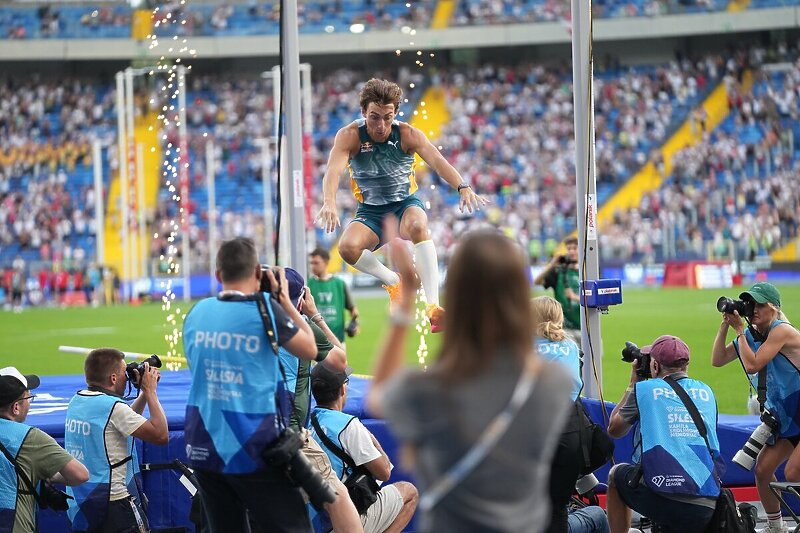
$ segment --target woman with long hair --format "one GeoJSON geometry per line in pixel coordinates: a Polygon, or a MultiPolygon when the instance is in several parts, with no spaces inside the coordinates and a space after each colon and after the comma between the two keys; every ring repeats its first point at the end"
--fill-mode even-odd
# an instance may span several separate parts
{"type": "Polygon", "coordinates": [[[779,291],[771,283],[759,282],[738,296],[748,309],[750,328],[746,326],[738,311],[722,313],[722,320],[712,347],[712,366],[719,367],[739,358],[748,374],[757,374],[764,369],[767,383],[765,410],[761,420],[770,420],[773,429],[772,436],[760,451],[755,468],[756,485],[768,519],[767,533],[780,533],[788,531],[781,518],[780,503],[769,487],[779,466],[788,459],[784,472],[787,481],[800,481],[800,449],[797,445],[800,440],[800,333],[788,323],[782,311],[779,291]],[[736,335],[732,341],[726,344],[728,329],[733,329],[736,335]]]}
{"type": "Polygon", "coordinates": [[[401,372],[405,355],[405,340],[417,284],[409,252],[399,240],[390,241],[391,257],[402,281],[402,299],[391,315],[392,327],[378,361],[367,405],[374,414],[385,417],[402,445],[404,461],[412,468],[421,489],[420,531],[540,532],[548,525],[550,508],[547,490],[551,459],[569,406],[569,379],[559,366],[539,359],[532,345],[534,329],[524,257],[516,243],[494,231],[476,231],[463,237],[449,264],[444,296],[449,309],[444,318],[444,334],[440,354],[427,371],[412,369],[401,372]],[[469,453],[471,461],[461,461],[469,453]]]}

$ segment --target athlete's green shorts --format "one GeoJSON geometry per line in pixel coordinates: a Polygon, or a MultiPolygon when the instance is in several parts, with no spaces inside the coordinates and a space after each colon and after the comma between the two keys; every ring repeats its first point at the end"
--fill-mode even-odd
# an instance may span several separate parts
{"type": "Polygon", "coordinates": [[[402,200],[382,205],[369,205],[361,203],[359,204],[352,222],[358,222],[364,224],[378,236],[380,243],[383,243],[382,232],[383,219],[388,215],[394,215],[400,221],[406,209],[413,206],[419,207],[424,210],[424,206],[422,202],[414,193],[402,200]]]}

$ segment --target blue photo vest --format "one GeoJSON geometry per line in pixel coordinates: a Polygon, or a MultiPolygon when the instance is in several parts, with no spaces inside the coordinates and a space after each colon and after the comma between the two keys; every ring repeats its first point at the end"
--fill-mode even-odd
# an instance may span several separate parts
{"type": "MultiPolygon", "coordinates": [[[[217,298],[207,298],[197,303],[185,319],[183,332],[184,348],[192,376],[192,382],[186,409],[185,432],[187,459],[192,466],[219,473],[240,474],[256,472],[266,468],[260,454],[281,432],[276,402],[279,379],[278,359],[266,335],[261,317],[254,300],[223,301],[217,298]]],[[[271,305],[267,305],[273,329],[278,334],[271,305]]]]}
{"type": "Polygon", "coordinates": [[[692,399],[705,422],[709,444],[714,453],[714,460],[710,455],[705,443],[687,409],[670,385],[659,377],[635,384],[635,391],[640,417],[640,430],[637,434],[640,440],[637,452],[643,468],[644,481],[651,490],[661,493],[689,496],[717,497],[720,491],[714,472],[715,463],[721,478],[723,464],[719,452],[719,445],[716,432],[717,416],[717,407],[713,391],[702,382],[688,378],[679,379],[678,383],[692,399]]]}
{"type": "Polygon", "coordinates": [[[573,385],[571,394],[571,398],[574,402],[578,397],[583,387],[583,382],[581,374],[581,368],[580,351],[576,343],[570,339],[565,339],[561,341],[551,341],[545,338],[537,337],[536,342],[538,353],[546,360],[559,362],[568,372],[571,378],[573,385]]]}
{"type": "MultiPolygon", "coordinates": [[[[314,412],[321,427],[329,439],[341,449],[344,450],[340,437],[344,430],[355,417],[342,412],[319,407],[315,407],[314,412]]],[[[333,470],[341,481],[346,473],[350,475],[350,470],[339,457],[334,454],[323,442],[317,434],[316,430],[312,428],[310,433],[329,457],[333,470]]],[[[307,507],[315,533],[326,533],[333,529],[327,512],[317,512],[312,505],[308,503],[307,507]]]]}
{"type": "MultiPolygon", "coordinates": [[[[12,533],[15,523],[18,492],[18,477],[14,465],[6,458],[4,454],[0,453],[0,533],[12,533]]],[[[12,457],[16,460],[23,443],[31,429],[28,425],[5,419],[0,419],[0,441],[12,457]]],[[[38,512],[35,506],[33,515],[35,520],[38,512]]]]}
{"type": "MultiPolygon", "coordinates": [[[[786,356],[780,352],[768,362],[766,367],[767,371],[766,381],[767,385],[767,396],[766,407],[779,422],[780,426],[778,436],[782,438],[788,438],[800,434],[800,376],[800,372],[786,356]]],[[[755,341],[749,328],[744,331],[748,344],[755,354],[763,343],[755,341]]],[[[752,374],[750,377],[752,385],[757,388],[757,374],[752,374]]],[[[770,326],[770,330],[785,322],[776,319],[770,326]]],[[[738,349],[738,338],[733,341],[738,349]]]]}
{"type": "Polygon", "coordinates": [[[127,438],[128,457],[117,464],[111,464],[108,458],[105,437],[105,432],[110,420],[111,414],[116,404],[125,403],[121,398],[104,393],[93,394],[80,391],[72,398],[68,406],[65,425],[64,447],[73,457],[85,465],[89,472],[89,481],[74,487],[67,487],[67,491],[75,500],[68,500],[69,506],[67,513],[74,530],[88,530],[98,527],[103,523],[109,507],[112,470],[119,468],[125,468],[125,481],[129,494],[141,502],[136,477],[139,472],[139,463],[132,435],[127,438]]]}

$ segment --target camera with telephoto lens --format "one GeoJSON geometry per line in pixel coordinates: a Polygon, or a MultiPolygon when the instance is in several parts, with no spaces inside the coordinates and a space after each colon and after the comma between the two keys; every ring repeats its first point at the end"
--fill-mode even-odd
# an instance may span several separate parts
{"type": "Polygon", "coordinates": [[[560,255],[558,259],[558,261],[559,265],[568,266],[573,264],[577,264],[577,260],[572,259],[566,255],[560,255]]]}
{"type": "Polygon", "coordinates": [[[137,361],[126,364],[126,372],[129,382],[133,383],[136,388],[140,388],[139,380],[145,371],[144,366],[147,363],[150,367],[161,368],[162,364],[161,359],[156,355],[154,354],[143,361],[137,361]],[[138,371],[138,375],[133,372],[138,371]]]}
{"type": "Polygon", "coordinates": [[[68,499],[74,499],[73,497],[62,491],[54,487],[49,483],[43,481],[40,483],[39,498],[43,509],[49,508],[55,511],[66,511],[68,508],[68,499]]]}
{"type": "Polygon", "coordinates": [[[336,493],[332,486],[321,477],[301,451],[303,444],[303,438],[300,432],[292,428],[286,428],[276,440],[266,449],[262,453],[262,458],[267,465],[276,468],[283,469],[289,477],[307,493],[312,504],[318,510],[322,510],[325,503],[333,503],[336,498],[336,493]]]}
{"type": "Polygon", "coordinates": [[[717,300],[716,307],[719,312],[732,314],[737,311],[740,316],[750,319],[752,318],[754,312],[755,302],[752,300],[736,300],[723,296],[717,300]]]}
{"type": "Polygon", "coordinates": [[[625,347],[621,353],[623,362],[632,363],[638,360],[638,366],[637,375],[643,379],[650,379],[652,376],[650,370],[650,354],[643,354],[640,349],[635,343],[626,340],[625,347]]]}
{"type": "Polygon", "coordinates": [[[779,431],[780,424],[769,411],[764,411],[760,417],[761,423],[753,432],[744,445],[741,450],[736,453],[732,460],[733,462],[747,470],[752,470],[758,455],[771,436],[779,431]]]}
{"type": "Polygon", "coordinates": [[[270,266],[266,264],[261,264],[262,278],[261,276],[259,291],[271,294],[277,298],[281,290],[280,282],[281,283],[279,270],[275,267],[270,266]],[[267,275],[268,270],[272,272],[277,283],[277,286],[274,292],[269,278],[267,275]]]}

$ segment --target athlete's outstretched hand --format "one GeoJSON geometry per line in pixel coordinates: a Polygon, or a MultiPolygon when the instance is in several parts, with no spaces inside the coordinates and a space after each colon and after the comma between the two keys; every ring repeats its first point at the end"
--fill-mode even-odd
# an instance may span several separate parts
{"type": "Polygon", "coordinates": [[[465,209],[470,213],[472,213],[476,210],[480,210],[482,206],[488,204],[489,200],[476,194],[471,187],[466,187],[461,189],[460,193],[459,210],[464,213],[465,209]]]}
{"type": "Polygon", "coordinates": [[[316,220],[320,223],[320,227],[324,229],[326,233],[332,233],[340,224],[338,213],[335,203],[330,203],[325,200],[317,216],[316,220]]]}

